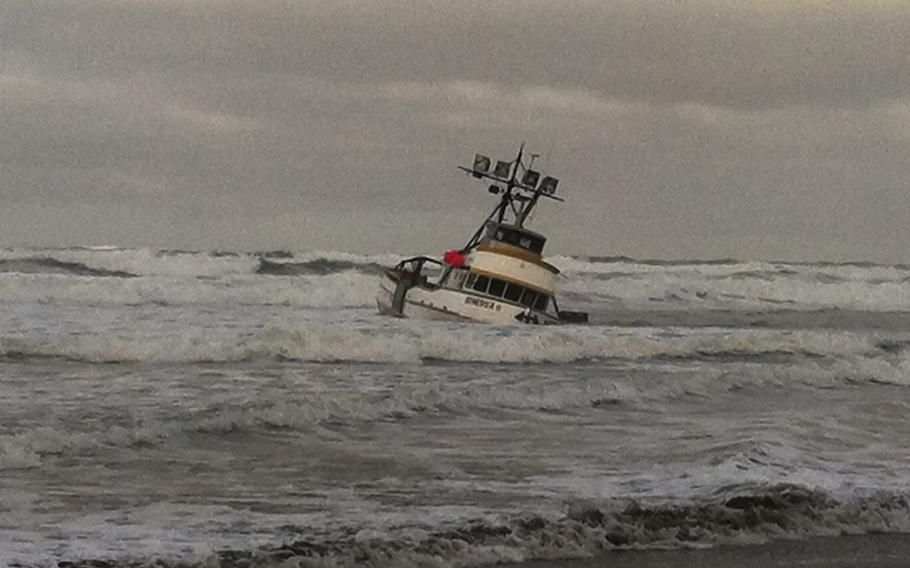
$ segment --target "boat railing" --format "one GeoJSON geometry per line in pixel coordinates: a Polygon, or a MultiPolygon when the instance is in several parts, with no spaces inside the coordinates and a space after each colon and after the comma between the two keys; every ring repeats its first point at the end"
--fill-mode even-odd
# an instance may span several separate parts
{"type": "Polygon", "coordinates": [[[399,274],[396,279],[403,279],[408,282],[410,286],[417,285],[432,288],[438,287],[429,281],[426,274],[423,274],[424,265],[429,264],[437,265],[442,268],[445,264],[440,260],[424,256],[416,256],[401,261],[396,265],[392,272],[399,274]]]}
{"type": "Polygon", "coordinates": [[[419,273],[425,263],[430,263],[442,266],[443,262],[437,259],[425,256],[416,256],[400,261],[395,267],[396,270],[411,270],[419,273]]]}

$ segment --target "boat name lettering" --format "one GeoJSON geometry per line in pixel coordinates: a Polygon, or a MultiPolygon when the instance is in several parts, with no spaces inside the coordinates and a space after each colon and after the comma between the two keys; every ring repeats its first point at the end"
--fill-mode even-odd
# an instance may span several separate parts
{"type": "Polygon", "coordinates": [[[487,300],[479,299],[472,296],[466,296],[464,300],[464,304],[472,305],[485,308],[490,310],[501,311],[501,306],[495,302],[487,300]]]}

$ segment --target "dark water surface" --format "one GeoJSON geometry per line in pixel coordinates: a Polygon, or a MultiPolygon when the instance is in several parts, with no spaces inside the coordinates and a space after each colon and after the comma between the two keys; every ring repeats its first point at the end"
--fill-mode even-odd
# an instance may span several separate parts
{"type": "Polygon", "coordinates": [[[375,314],[376,268],[396,259],[331,253],[272,257],[245,254],[73,249],[3,251],[0,260],[0,565],[44,566],[62,562],[110,561],[118,565],[267,566],[290,562],[305,566],[479,566],[497,562],[577,558],[634,566],[681,565],[697,557],[749,559],[767,553],[767,566],[787,566],[793,555],[851,546],[846,538],[822,542],[815,537],[857,534],[857,547],[885,546],[873,566],[888,566],[890,550],[907,551],[899,532],[910,530],[910,312],[910,270],[905,267],[763,263],[671,263],[553,258],[564,271],[562,306],[592,311],[592,326],[547,328],[444,324],[383,318],[375,314]],[[770,548],[741,546],[772,541],[770,548]]]}

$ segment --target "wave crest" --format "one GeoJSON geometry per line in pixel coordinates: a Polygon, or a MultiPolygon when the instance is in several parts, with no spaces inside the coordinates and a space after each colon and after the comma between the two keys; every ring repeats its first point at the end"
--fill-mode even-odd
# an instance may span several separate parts
{"type": "Polygon", "coordinates": [[[477,326],[458,327],[404,326],[400,328],[360,329],[344,324],[313,324],[299,328],[271,328],[251,338],[205,332],[156,338],[95,335],[55,338],[0,337],[0,357],[58,357],[87,362],[228,362],[258,360],[292,360],[317,362],[392,363],[416,363],[437,361],[487,363],[556,363],[608,359],[706,359],[781,356],[835,357],[842,358],[875,356],[884,352],[871,337],[841,333],[797,332],[782,334],[761,331],[733,333],[720,332],[685,335],[668,334],[646,330],[620,334],[606,328],[565,330],[553,328],[532,329],[477,326]]]}
{"type": "MultiPolygon", "coordinates": [[[[910,506],[904,494],[883,494],[853,502],[839,502],[823,491],[787,483],[733,495],[719,501],[653,505],[624,500],[595,504],[576,503],[562,518],[547,518],[530,513],[494,519],[475,519],[450,528],[410,536],[370,530],[346,529],[347,537],[323,539],[307,537],[305,528],[296,541],[278,546],[267,546],[252,550],[225,550],[192,562],[155,559],[131,560],[130,566],[198,567],[216,565],[226,568],[245,566],[333,566],[408,567],[412,566],[465,567],[532,560],[589,557],[608,551],[678,548],[764,542],[772,539],[847,534],[903,532],[910,528],[910,506]]],[[[69,566],[96,566],[89,561],[60,563],[69,566]]]]}
{"type": "Polygon", "coordinates": [[[260,258],[256,273],[262,275],[294,276],[307,275],[323,275],[353,270],[370,274],[379,274],[385,269],[382,265],[372,262],[359,262],[348,260],[334,260],[327,258],[319,258],[304,262],[277,262],[264,258],[260,258]]]}
{"type": "Polygon", "coordinates": [[[58,274],[76,276],[132,278],[137,276],[130,272],[119,270],[111,270],[100,268],[94,268],[80,262],[65,261],[49,257],[28,257],[24,258],[0,259],[0,273],[41,274],[58,274]]]}

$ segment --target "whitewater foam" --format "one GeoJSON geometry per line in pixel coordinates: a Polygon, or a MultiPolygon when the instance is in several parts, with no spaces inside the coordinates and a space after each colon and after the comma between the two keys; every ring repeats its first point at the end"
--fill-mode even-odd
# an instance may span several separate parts
{"type": "MultiPolygon", "coordinates": [[[[325,539],[302,538],[283,545],[221,551],[194,563],[179,562],[180,567],[219,565],[226,568],[254,565],[259,566],[384,567],[437,566],[442,568],[480,566],[504,562],[593,556],[607,550],[684,548],[764,542],[770,539],[872,532],[898,532],[910,529],[910,513],[905,495],[888,495],[852,502],[839,502],[823,491],[786,483],[728,496],[720,501],[679,504],[647,505],[631,500],[569,503],[565,516],[553,517],[530,513],[508,516],[463,520],[445,529],[412,531],[406,536],[394,530],[361,530],[351,535],[325,539]]],[[[177,566],[178,561],[156,560],[132,560],[138,566],[177,566]]]]}
{"type": "MultiPolygon", "coordinates": [[[[0,338],[0,356],[60,358],[88,363],[110,362],[136,364],[185,363],[215,365],[213,371],[245,373],[239,362],[286,361],[404,366],[402,372],[414,382],[404,382],[392,391],[378,391],[348,375],[313,383],[304,367],[292,389],[298,396],[280,400],[264,398],[239,404],[230,400],[200,408],[166,405],[181,413],[179,417],[136,414],[128,424],[108,425],[103,433],[73,431],[71,427],[51,423],[0,436],[0,469],[40,467],[45,456],[77,454],[102,447],[130,449],[139,446],[154,446],[195,433],[219,434],[268,428],[302,430],[317,425],[409,420],[420,415],[471,415],[478,412],[573,413],[619,406],[653,408],[654,403],[695,397],[706,399],[747,388],[820,388],[867,383],[908,386],[909,354],[881,350],[879,341],[869,336],[815,332],[776,334],[764,331],[736,332],[712,329],[709,333],[665,335],[664,331],[640,330],[624,335],[577,330],[535,329],[522,331],[475,326],[459,329],[417,328],[402,324],[395,332],[336,325],[314,325],[299,329],[272,328],[252,338],[203,330],[193,335],[137,338],[85,336],[35,341],[19,338],[0,338]],[[488,373],[477,365],[498,365],[502,363],[538,364],[519,371],[520,382],[504,385],[473,380],[488,373]],[[549,365],[591,359],[612,361],[611,374],[596,379],[576,377],[571,370],[549,365]],[[448,362],[462,362],[464,378],[440,383],[432,379],[437,365],[448,366],[448,362]],[[652,374],[648,382],[624,377],[624,369],[631,364],[652,374]],[[754,365],[755,357],[772,357],[772,364],[754,365]],[[730,371],[718,366],[717,356],[729,359],[730,371]],[[749,373],[741,373],[742,365],[750,365],[749,373]]],[[[322,376],[332,373],[331,367],[317,371],[322,376]]],[[[259,379],[246,379],[252,389],[259,379]]]]}
{"type": "MultiPolygon", "coordinates": [[[[435,361],[490,363],[557,363],[603,359],[704,358],[782,355],[857,357],[874,356],[882,351],[876,338],[867,335],[816,331],[788,332],[712,329],[685,333],[645,328],[630,330],[607,328],[501,328],[481,326],[456,327],[396,321],[397,327],[364,328],[348,324],[312,324],[297,328],[270,328],[251,337],[238,337],[222,331],[189,330],[180,336],[128,335],[126,331],[118,335],[88,333],[76,336],[58,337],[0,336],[0,357],[57,357],[90,362],[191,362],[246,361],[260,359],[321,362],[416,363],[435,361]]],[[[869,364],[870,377],[885,379],[894,368],[892,362],[869,364]]],[[[898,367],[905,370],[908,363],[904,358],[898,367]]]]}
{"type": "Polygon", "coordinates": [[[18,498],[0,503],[0,559],[39,565],[96,558],[160,565],[325,565],[440,565],[587,554],[607,548],[698,546],[843,531],[898,530],[905,524],[907,484],[906,388],[910,385],[910,323],[903,311],[910,274],[906,267],[739,262],[651,262],[622,259],[555,258],[562,269],[560,305],[588,304],[593,325],[552,327],[465,325],[379,317],[374,302],[381,267],[398,262],[394,255],[201,252],[80,249],[0,250],[0,364],[0,474],[18,498]],[[803,489],[777,492],[768,482],[799,482],[803,489]]]}
{"type": "MultiPolygon", "coordinates": [[[[359,255],[334,251],[280,254],[165,251],[146,249],[74,249],[8,249],[0,252],[0,285],[4,297],[11,300],[88,303],[101,301],[105,293],[113,302],[134,303],[146,301],[187,302],[217,301],[222,293],[225,301],[237,301],[226,289],[241,285],[261,287],[263,294],[244,294],[240,301],[274,303],[275,279],[298,279],[302,281],[283,285],[285,296],[276,301],[305,306],[342,306],[337,296],[346,288],[347,305],[371,305],[381,268],[393,265],[403,257],[395,254],[359,255]],[[138,282],[91,281],[92,277],[135,276],[138,282]],[[305,296],[289,294],[292,287],[304,290],[305,296]],[[313,281],[314,276],[327,278],[321,282],[313,281]]],[[[652,309],[791,309],[798,310],[841,309],[883,311],[906,311],[910,301],[910,267],[867,265],[821,265],[731,261],[720,263],[651,263],[628,260],[602,260],[560,256],[549,259],[564,271],[559,284],[560,291],[574,302],[652,309]]]]}
{"type": "Polygon", "coordinates": [[[365,255],[332,251],[318,251],[295,253],[287,251],[247,253],[243,252],[158,250],[152,249],[96,248],[76,247],[57,249],[7,249],[0,251],[0,272],[4,265],[11,267],[7,270],[12,273],[19,262],[24,271],[38,271],[37,267],[29,267],[27,261],[38,259],[45,261],[50,269],[54,263],[59,264],[58,271],[64,272],[68,264],[73,266],[72,274],[78,275],[79,266],[85,267],[90,271],[84,275],[91,276],[90,270],[95,270],[102,274],[108,272],[144,276],[181,277],[220,277],[234,275],[255,274],[263,262],[275,265],[284,264],[303,266],[313,264],[313,272],[319,272],[321,264],[324,272],[352,269],[360,267],[395,265],[402,256],[389,254],[365,255]],[[333,271],[333,263],[338,265],[333,271]]]}
{"type": "Polygon", "coordinates": [[[374,305],[377,283],[376,276],[351,270],[345,272],[293,277],[241,275],[227,276],[216,280],[155,277],[106,279],[73,277],[54,274],[0,274],[0,295],[6,301],[86,305],[135,305],[150,304],[173,305],[282,305],[321,308],[346,307],[361,307],[374,305]]]}

